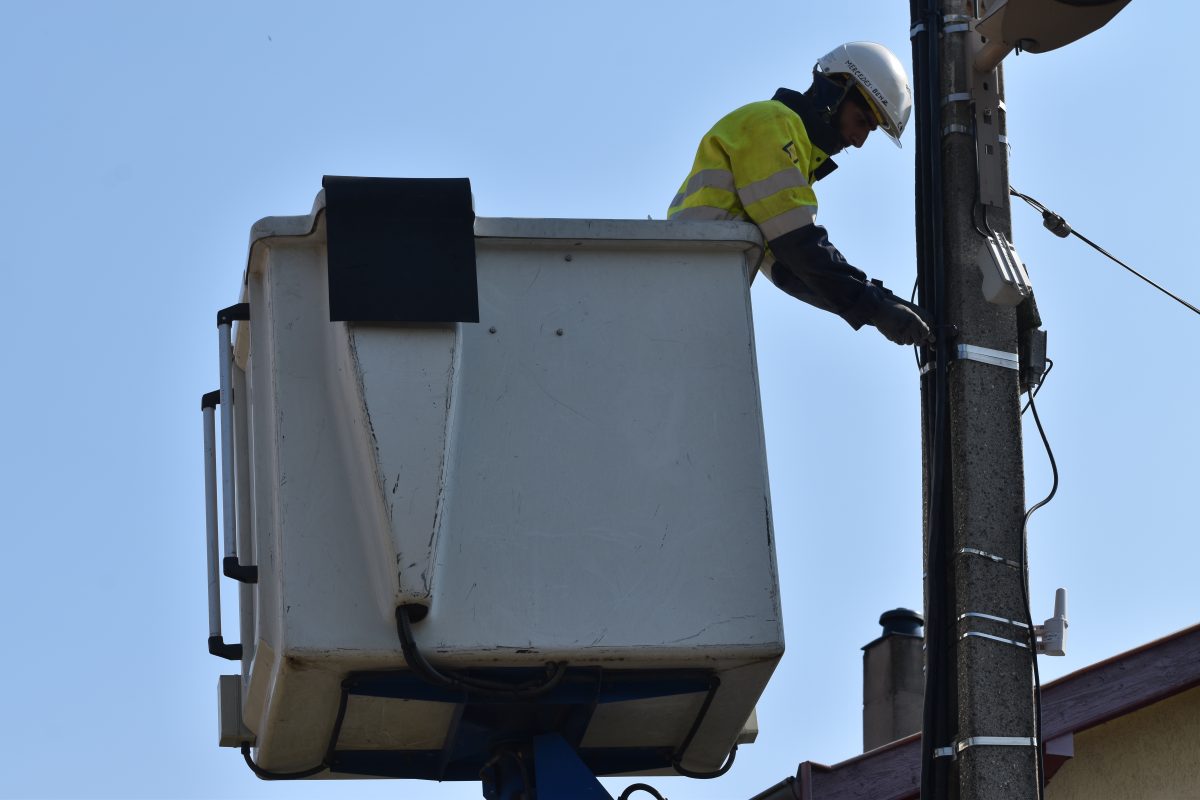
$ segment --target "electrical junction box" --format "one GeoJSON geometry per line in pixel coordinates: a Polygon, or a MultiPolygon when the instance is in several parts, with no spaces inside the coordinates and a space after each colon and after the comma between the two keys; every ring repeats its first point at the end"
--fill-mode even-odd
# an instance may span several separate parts
{"type": "Polygon", "coordinates": [[[244,724],[241,715],[241,699],[242,681],[240,675],[220,675],[218,682],[218,713],[219,745],[223,747],[239,747],[244,743],[253,743],[255,737],[244,724]]]}
{"type": "MultiPolygon", "coordinates": [[[[477,309],[465,308],[468,321],[330,320],[334,212],[322,191],[308,216],[266,218],[253,226],[243,296],[250,318],[235,327],[232,380],[237,558],[258,568],[257,582],[241,587],[242,719],[254,738],[253,758],[265,771],[288,772],[328,763],[324,777],[381,776],[475,781],[492,745],[502,738],[557,731],[596,774],[716,771],[735,742],[754,738],[753,709],[784,649],[749,287],[763,246],[757,229],[747,223],[479,218],[472,225],[477,309]],[[397,606],[421,609],[411,629],[419,651],[439,670],[527,682],[545,678],[549,663],[567,665],[558,687],[526,702],[431,685],[408,667],[397,634],[397,606]]],[[[386,269],[439,270],[437,243],[399,253],[386,269]]],[[[387,238],[405,220],[382,214],[387,238]]]]}
{"type": "Polygon", "coordinates": [[[982,289],[986,300],[994,304],[1009,306],[1016,306],[1032,293],[1032,287],[1025,267],[1013,246],[1002,233],[996,232],[984,239],[984,245],[979,252],[978,263],[983,278],[982,289]]]}

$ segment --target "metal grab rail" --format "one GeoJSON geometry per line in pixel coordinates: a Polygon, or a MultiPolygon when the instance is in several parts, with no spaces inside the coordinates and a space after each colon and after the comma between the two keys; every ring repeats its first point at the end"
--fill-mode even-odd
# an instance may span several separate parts
{"type": "Polygon", "coordinates": [[[217,324],[219,336],[219,359],[222,453],[222,492],[224,535],[224,554],[222,571],[226,576],[244,583],[257,583],[258,571],[256,566],[241,564],[237,555],[236,536],[237,529],[235,505],[235,466],[232,377],[233,354],[231,336],[232,321],[249,321],[249,304],[241,303],[221,310],[217,315],[217,324]]]}
{"type": "Polygon", "coordinates": [[[203,418],[207,572],[208,584],[208,606],[209,626],[208,649],[211,654],[230,660],[241,660],[243,655],[242,644],[225,644],[221,628],[220,581],[218,534],[217,483],[216,473],[215,407],[220,401],[220,391],[213,391],[202,396],[201,406],[203,418]]]}

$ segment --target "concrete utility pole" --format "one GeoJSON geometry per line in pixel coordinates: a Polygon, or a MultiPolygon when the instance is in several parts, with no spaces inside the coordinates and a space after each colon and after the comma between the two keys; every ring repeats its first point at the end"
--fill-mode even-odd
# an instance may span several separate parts
{"type": "Polygon", "coordinates": [[[915,86],[919,134],[928,154],[918,162],[918,224],[926,228],[924,243],[931,252],[919,253],[923,271],[940,260],[942,277],[922,279],[922,302],[934,309],[942,340],[936,351],[946,368],[932,368],[922,383],[925,414],[926,579],[927,669],[924,799],[1035,800],[1039,795],[1031,644],[1023,568],[1023,519],[1025,511],[1019,377],[1016,365],[996,355],[1018,353],[1018,317],[1015,307],[985,300],[979,263],[995,233],[1010,239],[1007,162],[1000,68],[985,74],[972,72],[979,37],[972,25],[977,3],[968,0],[913,0],[915,86]],[[982,197],[981,182],[987,169],[1003,189],[998,197],[993,184],[990,203],[982,197]],[[981,142],[991,136],[991,151],[977,150],[977,133],[981,142]],[[942,405],[937,407],[937,381],[944,381],[942,405]],[[929,227],[941,232],[930,239],[929,227]]]}
{"type": "MultiPolygon", "coordinates": [[[[961,359],[949,370],[951,475],[954,489],[951,558],[958,720],[956,747],[976,737],[1031,738],[1035,736],[1031,650],[968,633],[979,632],[1018,642],[1029,642],[1028,630],[982,617],[961,617],[965,614],[984,614],[1009,620],[1026,620],[1025,571],[1010,564],[1022,562],[1025,501],[1018,371],[988,363],[961,359]],[[1002,563],[975,551],[1006,559],[1002,563]]],[[[986,302],[977,263],[986,242],[974,228],[976,147],[971,135],[952,133],[944,137],[946,284],[949,315],[946,322],[958,328],[957,343],[1017,354],[1018,329],[1015,309],[986,302]]],[[[1013,800],[1037,797],[1037,746],[1012,744],[969,746],[957,754],[959,796],[965,800],[1013,800]]],[[[967,89],[961,82],[968,68],[967,32],[942,36],[942,77],[948,95],[967,89]]],[[[970,103],[948,103],[943,113],[944,124],[972,127],[970,103]]],[[[1011,238],[1010,210],[984,206],[991,229],[1011,238]]],[[[950,0],[942,4],[947,14],[968,12],[970,2],[950,0]]],[[[1001,162],[1004,187],[1008,186],[1007,147],[999,147],[996,158],[1001,162]]],[[[999,133],[1004,136],[1004,110],[996,110],[999,133]]]]}

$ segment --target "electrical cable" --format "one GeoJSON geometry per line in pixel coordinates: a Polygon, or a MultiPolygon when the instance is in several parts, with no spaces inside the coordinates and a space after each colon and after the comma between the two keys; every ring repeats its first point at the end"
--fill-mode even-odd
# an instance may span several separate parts
{"type": "Polygon", "coordinates": [[[927,352],[933,367],[923,375],[922,396],[928,476],[926,592],[926,665],[921,748],[921,796],[929,799],[949,796],[947,760],[938,758],[934,752],[951,737],[956,711],[946,674],[951,647],[948,602],[948,533],[953,491],[948,463],[949,435],[948,361],[954,329],[946,323],[944,254],[941,247],[943,235],[940,108],[941,70],[939,44],[943,20],[937,0],[910,0],[914,77],[913,86],[918,95],[914,113],[917,138],[916,175],[917,260],[922,304],[931,313],[937,334],[934,347],[927,352]]]}
{"type": "Polygon", "coordinates": [[[1033,398],[1039,393],[1047,378],[1055,365],[1052,359],[1046,358],[1047,366],[1039,380],[1039,382],[1029,393],[1030,399],[1021,410],[1022,417],[1029,408],[1033,398]]]}
{"type": "Polygon", "coordinates": [[[298,771],[283,773],[266,770],[262,768],[254,762],[250,754],[251,743],[243,743],[240,748],[246,764],[258,778],[269,781],[282,780],[295,780],[307,778],[326,770],[332,770],[337,741],[344,721],[348,705],[349,691],[348,681],[343,681],[342,688],[338,709],[322,763],[314,767],[298,771]]]}
{"type": "Polygon", "coordinates": [[[1065,219],[1045,206],[1035,199],[1018,191],[1010,185],[1010,194],[1020,198],[1032,207],[1042,213],[1044,226],[1054,233],[1062,238],[1073,235],[1129,272],[1195,313],[1200,315],[1200,308],[1174,294],[1116,257],[1066,223],[1065,219]]]}
{"type": "Polygon", "coordinates": [[[1047,496],[1029,508],[1024,518],[1023,534],[1027,533],[1029,520],[1036,511],[1050,502],[1056,494],[1059,486],[1059,474],[1055,458],[1045,433],[1032,396],[1029,399],[1029,407],[1032,411],[1035,422],[1047,454],[1052,471],[1052,487],[1047,496]]]}
{"type": "Polygon", "coordinates": [[[627,787],[618,798],[618,800],[628,800],[634,792],[642,791],[652,795],[657,800],[669,800],[661,794],[652,786],[642,783],[636,783],[627,787]]]}
{"type": "Polygon", "coordinates": [[[553,662],[546,664],[548,676],[542,683],[533,681],[515,684],[471,678],[454,673],[440,671],[427,661],[418,648],[412,632],[408,606],[402,605],[395,610],[397,630],[405,660],[411,669],[425,681],[434,685],[453,688],[484,695],[523,699],[531,699],[551,691],[560,684],[566,673],[566,662],[553,662]]]}
{"type": "MultiPolygon", "coordinates": [[[[1025,605],[1029,644],[1032,655],[1032,667],[1034,687],[1034,737],[1038,744],[1036,748],[1039,799],[1044,798],[1045,781],[1044,744],[1042,740],[1042,695],[1039,666],[1037,656],[1037,647],[1028,582],[1028,556],[1027,537],[1029,520],[1036,511],[1050,502],[1056,494],[1059,486],[1059,474],[1053,453],[1036,408],[1034,399],[1038,391],[1031,391],[1027,406],[1033,413],[1034,420],[1048,457],[1052,472],[1052,486],[1047,496],[1029,508],[1024,515],[1021,542],[1021,587],[1025,605]]],[[[1039,384],[1038,390],[1053,367],[1053,362],[1048,360],[1048,366],[1039,384]]]]}
{"type": "MultiPolygon", "coordinates": [[[[914,344],[912,348],[918,369],[919,371],[922,367],[921,358],[921,344],[914,344]]],[[[910,303],[916,304],[917,292],[920,280],[918,275],[914,280],[913,288],[910,294],[910,303]]]]}
{"type": "Polygon", "coordinates": [[[672,766],[678,774],[688,778],[705,780],[718,778],[726,774],[732,767],[735,762],[738,746],[735,744],[728,754],[725,761],[721,767],[712,772],[694,772],[683,767],[677,762],[673,762],[672,766]]]}
{"type": "Polygon", "coordinates": [[[719,777],[727,773],[734,763],[738,747],[734,745],[727,756],[724,764],[716,771],[704,773],[691,771],[683,767],[681,762],[708,713],[720,684],[720,679],[714,675],[710,680],[709,688],[701,707],[692,725],[680,746],[671,757],[671,766],[678,774],[695,779],[711,779],[719,777]]]}
{"type": "Polygon", "coordinates": [[[283,773],[269,771],[262,768],[255,763],[250,754],[250,743],[243,743],[240,749],[247,765],[258,778],[266,781],[303,779],[315,775],[328,769],[327,765],[323,763],[315,767],[299,771],[283,773]]]}

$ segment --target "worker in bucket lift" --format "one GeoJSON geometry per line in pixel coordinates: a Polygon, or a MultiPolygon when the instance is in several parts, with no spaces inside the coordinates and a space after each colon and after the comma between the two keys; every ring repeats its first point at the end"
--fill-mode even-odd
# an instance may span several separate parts
{"type": "Polygon", "coordinates": [[[841,316],[856,330],[871,323],[889,340],[902,345],[924,342],[930,338],[929,320],[921,308],[895,296],[878,281],[870,281],[829,242],[825,228],[816,224],[817,201],[812,185],[837,167],[830,157],[851,146],[859,148],[878,127],[898,145],[913,104],[905,70],[894,54],[880,44],[855,42],[842,45],[820,59],[814,68],[812,85],[803,93],[781,87],[771,100],[746,104],[718,121],[700,142],[693,167],[670,206],[668,217],[674,220],[750,220],[758,225],[769,247],[760,269],[779,288],[798,299],[841,316]]]}

